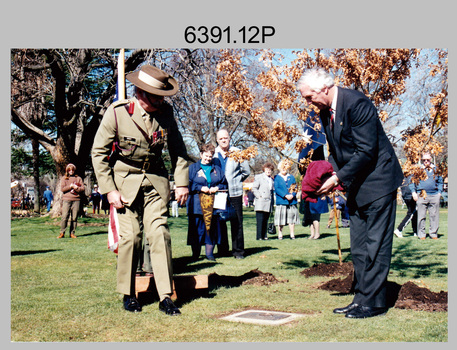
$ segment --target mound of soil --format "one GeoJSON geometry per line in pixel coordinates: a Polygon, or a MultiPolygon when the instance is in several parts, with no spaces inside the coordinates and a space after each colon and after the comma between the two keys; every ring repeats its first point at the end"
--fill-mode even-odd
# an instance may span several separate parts
{"type": "Polygon", "coordinates": [[[409,309],[427,311],[433,312],[436,311],[448,311],[448,292],[442,291],[438,293],[433,292],[426,288],[418,286],[412,282],[408,281],[401,287],[395,306],[396,308],[405,309],[409,309]]]}
{"type": "Polygon", "coordinates": [[[273,284],[280,283],[289,282],[286,280],[281,281],[277,279],[270,273],[265,273],[257,269],[254,269],[240,276],[235,276],[219,275],[216,273],[212,273],[208,275],[208,282],[211,289],[222,287],[236,287],[241,285],[245,285],[268,286],[273,284]]]}
{"type": "Polygon", "coordinates": [[[258,269],[250,271],[258,274],[258,276],[248,279],[242,282],[242,285],[247,285],[264,286],[268,286],[273,284],[280,283],[288,282],[288,280],[278,280],[273,274],[269,273],[264,273],[259,270],[256,270],[258,269]]]}
{"type": "MultiPolygon", "coordinates": [[[[387,289],[387,302],[389,307],[394,307],[404,309],[420,310],[433,312],[436,311],[448,311],[448,292],[442,291],[438,293],[433,292],[426,288],[420,287],[409,281],[401,286],[392,282],[388,282],[387,289]]],[[[322,264],[314,265],[310,268],[304,270],[300,273],[306,277],[313,276],[317,276],[332,277],[340,275],[346,275],[346,277],[333,279],[322,284],[317,288],[323,290],[332,291],[344,294],[349,294],[353,292],[353,268],[352,263],[344,263],[341,265],[338,263],[333,263],[329,264],[322,264]]]]}
{"type": "Polygon", "coordinates": [[[336,278],[324,283],[318,287],[318,289],[337,292],[343,294],[349,294],[353,292],[353,277],[352,273],[345,278],[336,278]]]}
{"type": "Polygon", "coordinates": [[[339,263],[321,264],[314,264],[313,266],[302,271],[301,274],[307,277],[316,276],[323,276],[332,277],[336,276],[352,274],[353,270],[353,266],[352,262],[341,263],[341,266],[339,263]]]}

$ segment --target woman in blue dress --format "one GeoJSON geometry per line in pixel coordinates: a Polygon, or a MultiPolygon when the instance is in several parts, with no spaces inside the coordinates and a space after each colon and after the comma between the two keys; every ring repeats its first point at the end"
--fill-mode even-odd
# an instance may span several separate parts
{"type": "Polygon", "coordinates": [[[187,244],[192,246],[192,257],[195,261],[199,258],[201,250],[201,246],[205,244],[205,255],[208,260],[215,261],[213,252],[215,245],[220,243],[221,234],[220,215],[221,209],[212,209],[212,217],[209,232],[206,228],[200,198],[201,193],[214,196],[215,192],[227,190],[227,182],[224,174],[219,164],[213,161],[213,156],[216,148],[211,144],[204,144],[200,150],[200,161],[189,166],[189,195],[187,203],[188,223],[188,233],[187,244]]]}
{"type": "Polygon", "coordinates": [[[278,230],[278,240],[283,238],[282,230],[285,225],[289,225],[290,239],[295,239],[294,231],[295,225],[300,223],[299,212],[297,206],[297,188],[295,178],[289,173],[291,166],[291,162],[285,158],[278,164],[279,174],[274,177],[274,186],[276,202],[276,207],[274,219],[274,223],[278,230]]]}

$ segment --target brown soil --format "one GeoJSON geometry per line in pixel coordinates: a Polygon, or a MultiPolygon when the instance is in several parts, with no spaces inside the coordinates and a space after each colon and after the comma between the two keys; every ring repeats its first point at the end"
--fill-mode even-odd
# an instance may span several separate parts
{"type": "Polygon", "coordinates": [[[341,263],[341,266],[339,263],[319,264],[314,264],[313,266],[302,271],[301,274],[307,277],[316,276],[323,276],[332,277],[342,275],[352,274],[353,266],[352,262],[341,263]]]}
{"type": "Polygon", "coordinates": [[[400,290],[398,298],[395,304],[395,308],[406,309],[410,309],[428,311],[448,311],[448,292],[440,291],[439,293],[431,292],[428,288],[420,287],[409,281],[404,284],[400,290]]]}
{"type": "MultiPolygon", "coordinates": [[[[402,309],[407,309],[427,311],[448,311],[448,292],[442,291],[438,293],[433,292],[426,288],[420,287],[409,281],[401,286],[392,282],[388,282],[387,289],[387,303],[389,307],[394,307],[402,309]]],[[[316,264],[309,268],[302,271],[301,274],[307,277],[314,276],[323,276],[327,277],[344,276],[330,280],[322,284],[317,288],[324,290],[337,292],[343,294],[348,294],[353,292],[353,268],[352,263],[344,263],[341,265],[338,263],[332,263],[330,264],[316,264]]]]}
{"type": "Polygon", "coordinates": [[[353,277],[352,273],[345,278],[336,278],[324,283],[318,287],[319,289],[338,292],[342,294],[348,294],[353,292],[353,277]]]}
{"type": "Polygon", "coordinates": [[[283,283],[288,281],[286,280],[278,280],[273,274],[269,273],[264,273],[259,270],[253,270],[253,272],[258,273],[258,276],[252,278],[244,281],[241,285],[244,285],[267,286],[278,283],[283,283]]]}
{"type": "Polygon", "coordinates": [[[273,284],[280,283],[289,282],[286,280],[278,280],[275,276],[270,273],[265,273],[257,269],[248,272],[240,276],[236,276],[218,275],[217,273],[213,273],[208,276],[208,281],[210,288],[215,288],[223,286],[226,287],[234,287],[242,285],[268,286],[273,284]]]}

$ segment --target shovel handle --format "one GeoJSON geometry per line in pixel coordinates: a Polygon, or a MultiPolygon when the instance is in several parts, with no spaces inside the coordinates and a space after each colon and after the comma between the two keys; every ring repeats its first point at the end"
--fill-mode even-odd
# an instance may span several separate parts
{"type": "Polygon", "coordinates": [[[333,204],[333,208],[335,220],[336,230],[337,241],[338,247],[339,264],[342,265],[342,257],[340,241],[339,229],[339,225],[337,212],[336,203],[336,194],[334,193],[332,194],[333,204]]]}

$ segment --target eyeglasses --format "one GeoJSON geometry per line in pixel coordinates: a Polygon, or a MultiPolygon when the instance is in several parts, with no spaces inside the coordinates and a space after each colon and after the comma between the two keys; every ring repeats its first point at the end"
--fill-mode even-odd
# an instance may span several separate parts
{"type": "Polygon", "coordinates": [[[423,162],[427,162],[425,161],[430,162],[431,162],[431,159],[422,159],[423,162]]]}

